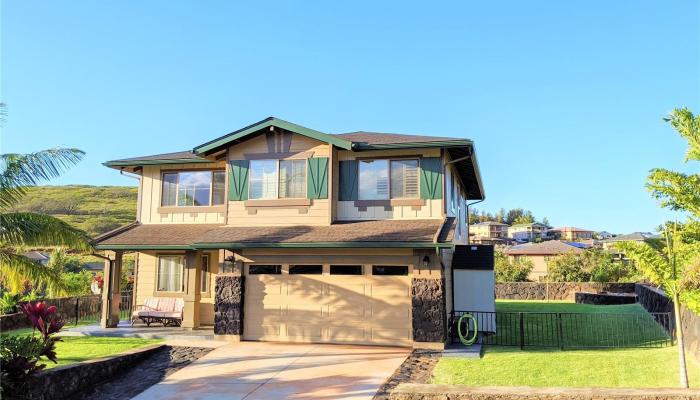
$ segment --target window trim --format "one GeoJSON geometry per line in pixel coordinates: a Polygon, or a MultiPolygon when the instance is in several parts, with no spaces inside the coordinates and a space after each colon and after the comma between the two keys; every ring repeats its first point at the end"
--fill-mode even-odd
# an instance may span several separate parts
{"type": "Polygon", "coordinates": [[[206,253],[201,255],[200,278],[200,294],[209,294],[211,289],[211,262],[212,256],[208,253],[206,253]],[[208,262],[204,263],[205,256],[207,261],[208,262]],[[206,270],[205,272],[204,266],[206,266],[206,270]],[[201,286],[205,286],[204,288],[201,286]]]}
{"type": "Polygon", "coordinates": [[[249,183],[248,186],[248,198],[250,202],[266,201],[302,200],[308,198],[308,158],[261,158],[257,159],[249,159],[248,178],[249,183]],[[252,163],[257,161],[275,161],[276,167],[276,197],[272,198],[254,198],[251,196],[252,188],[252,180],[251,176],[252,172],[252,163]],[[283,161],[304,161],[304,195],[301,197],[280,197],[280,163],[283,161]]]}
{"type": "Polygon", "coordinates": [[[357,201],[364,202],[378,201],[381,202],[396,200],[401,201],[421,200],[420,187],[420,182],[421,156],[395,156],[393,157],[378,157],[356,158],[357,164],[357,182],[358,184],[357,201]],[[362,199],[360,196],[360,192],[359,188],[361,176],[360,173],[360,166],[362,161],[387,161],[388,185],[388,198],[384,199],[362,199]],[[392,169],[391,165],[393,161],[407,161],[409,160],[413,160],[417,161],[417,165],[418,173],[416,178],[418,190],[416,197],[392,197],[391,188],[391,184],[392,178],[391,173],[392,169]]]}
{"type": "Polygon", "coordinates": [[[185,213],[187,208],[193,208],[198,210],[204,208],[218,208],[225,207],[227,200],[227,187],[226,168],[203,168],[201,169],[176,169],[168,170],[162,169],[160,172],[160,178],[161,182],[160,189],[160,193],[159,212],[168,212],[177,211],[172,209],[182,210],[185,213]],[[182,206],[178,205],[179,189],[180,173],[186,173],[189,172],[209,172],[211,177],[209,188],[209,205],[190,205],[182,206]],[[163,205],[164,193],[164,174],[176,174],[177,178],[175,183],[176,187],[175,194],[175,203],[171,205],[163,205]],[[224,193],[224,201],[220,204],[213,204],[214,192],[214,172],[224,172],[224,185],[223,189],[224,193]]]}
{"type": "Polygon", "coordinates": [[[155,277],[154,294],[161,295],[166,295],[171,294],[182,295],[185,291],[185,255],[179,254],[171,254],[166,253],[162,254],[156,254],[157,261],[155,271],[155,277]],[[179,264],[182,270],[182,275],[181,290],[177,291],[171,291],[165,290],[161,291],[158,287],[160,266],[161,259],[165,257],[175,257],[179,258],[180,262],[179,264]]]}

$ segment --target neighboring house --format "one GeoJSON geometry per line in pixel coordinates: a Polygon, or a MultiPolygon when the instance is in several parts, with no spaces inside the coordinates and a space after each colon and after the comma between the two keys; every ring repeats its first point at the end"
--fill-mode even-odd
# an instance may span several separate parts
{"type": "Polygon", "coordinates": [[[548,273],[547,261],[552,257],[554,257],[569,253],[578,254],[582,253],[587,246],[576,242],[569,243],[557,240],[552,240],[539,243],[531,243],[514,246],[504,252],[509,258],[514,259],[526,258],[531,261],[533,265],[533,269],[529,274],[528,279],[534,281],[539,281],[544,279],[548,273]]]}
{"type": "Polygon", "coordinates": [[[619,235],[607,239],[599,241],[603,248],[613,255],[614,259],[622,261],[628,261],[624,254],[615,248],[615,244],[626,241],[643,242],[648,239],[657,238],[660,236],[649,232],[634,232],[629,234],[619,235]]]}
{"type": "Polygon", "coordinates": [[[596,238],[600,240],[603,240],[612,238],[614,236],[612,233],[605,231],[600,231],[602,232],[598,232],[593,236],[596,238]]]}
{"type": "Polygon", "coordinates": [[[469,225],[469,231],[470,243],[477,244],[500,245],[504,245],[512,242],[508,236],[508,225],[494,221],[486,221],[480,223],[469,225]]]}
{"type": "Polygon", "coordinates": [[[593,239],[593,231],[575,227],[570,227],[560,227],[551,229],[550,233],[557,237],[561,240],[570,241],[579,241],[584,240],[593,239]]]}
{"type": "Polygon", "coordinates": [[[50,253],[38,251],[31,251],[24,253],[24,256],[28,258],[34,262],[43,265],[47,265],[50,259],[50,253]]]}
{"type": "MultiPolygon", "coordinates": [[[[274,118],[269,118],[195,147],[190,151],[116,160],[105,163],[107,167],[140,175],[137,222],[96,238],[96,246],[115,259],[105,265],[105,276],[119,276],[123,251],[136,251],[135,305],[151,297],[181,297],[185,302],[183,328],[213,325],[216,335],[234,340],[256,340],[372,344],[442,348],[446,339],[448,317],[452,307],[451,262],[456,244],[467,244],[466,201],[485,198],[472,141],[466,139],[364,132],[327,134],[274,118]]],[[[114,326],[118,319],[118,282],[106,286],[103,326],[114,326]]]]}
{"type": "Polygon", "coordinates": [[[521,242],[525,241],[530,242],[538,238],[542,238],[546,236],[547,226],[541,223],[533,222],[535,223],[520,224],[516,224],[508,227],[508,237],[521,242]]]}

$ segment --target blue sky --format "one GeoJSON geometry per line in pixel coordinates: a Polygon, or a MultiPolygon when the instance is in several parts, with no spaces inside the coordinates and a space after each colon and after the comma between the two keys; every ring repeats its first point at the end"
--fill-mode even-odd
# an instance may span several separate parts
{"type": "Polygon", "coordinates": [[[134,185],[133,181],[99,164],[110,159],[183,150],[271,115],[326,132],[365,130],[472,138],[476,143],[487,199],[479,208],[525,207],[556,225],[572,225],[615,232],[650,230],[673,214],[659,209],[643,187],[649,168],[661,167],[698,172],[699,164],[682,164],[685,143],[660,119],[676,106],[687,106],[700,113],[700,3],[693,1],[571,1],[415,3],[403,2],[263,2],[110,1],[2,1],[1,99],[8,104],[8,116],[0,140],[1,152],[29,152],[60,145],[78,147],[89,153],[82,163],[53,184],[134,185]]]}

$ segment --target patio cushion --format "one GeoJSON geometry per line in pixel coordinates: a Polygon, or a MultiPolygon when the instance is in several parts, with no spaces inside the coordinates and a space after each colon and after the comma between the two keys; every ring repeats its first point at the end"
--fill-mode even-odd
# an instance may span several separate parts
{"type": "Polygon", "coordinates": [[[141,309],[134,310],[132,314],[132,318],[146,317],[161,318],[167,318],[182,319],[184,307],[184,299],[180,298],[160,297],[153,297],[144,299],[144,304],[141,309]]]}

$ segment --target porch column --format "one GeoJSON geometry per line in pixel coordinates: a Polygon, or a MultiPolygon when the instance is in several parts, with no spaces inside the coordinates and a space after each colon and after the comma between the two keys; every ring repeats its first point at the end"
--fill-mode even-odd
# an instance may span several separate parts
{"type": "Polygon", "coordinates": [[[186,284],[185,282],[184,309],[182,327],[191,329],[195,329],[199,327],[199,317],[201,294],[201,271],[202,251],[187,251],[185,259],[185,274],[186,284]]]}
{"type": "MultiPolygon", "coordinates": [[[[123,251],[114,251],[114,260],[105,260],[104,275],[104,281],[102,295],[102,308],[100,324],[102,328],[116,328],[118,324],[119,320],[121,296],[120,289],[120,281],[123,255],[123,251]]],[[[108,258],[111,254],[105,254],[108,258]]]]}

